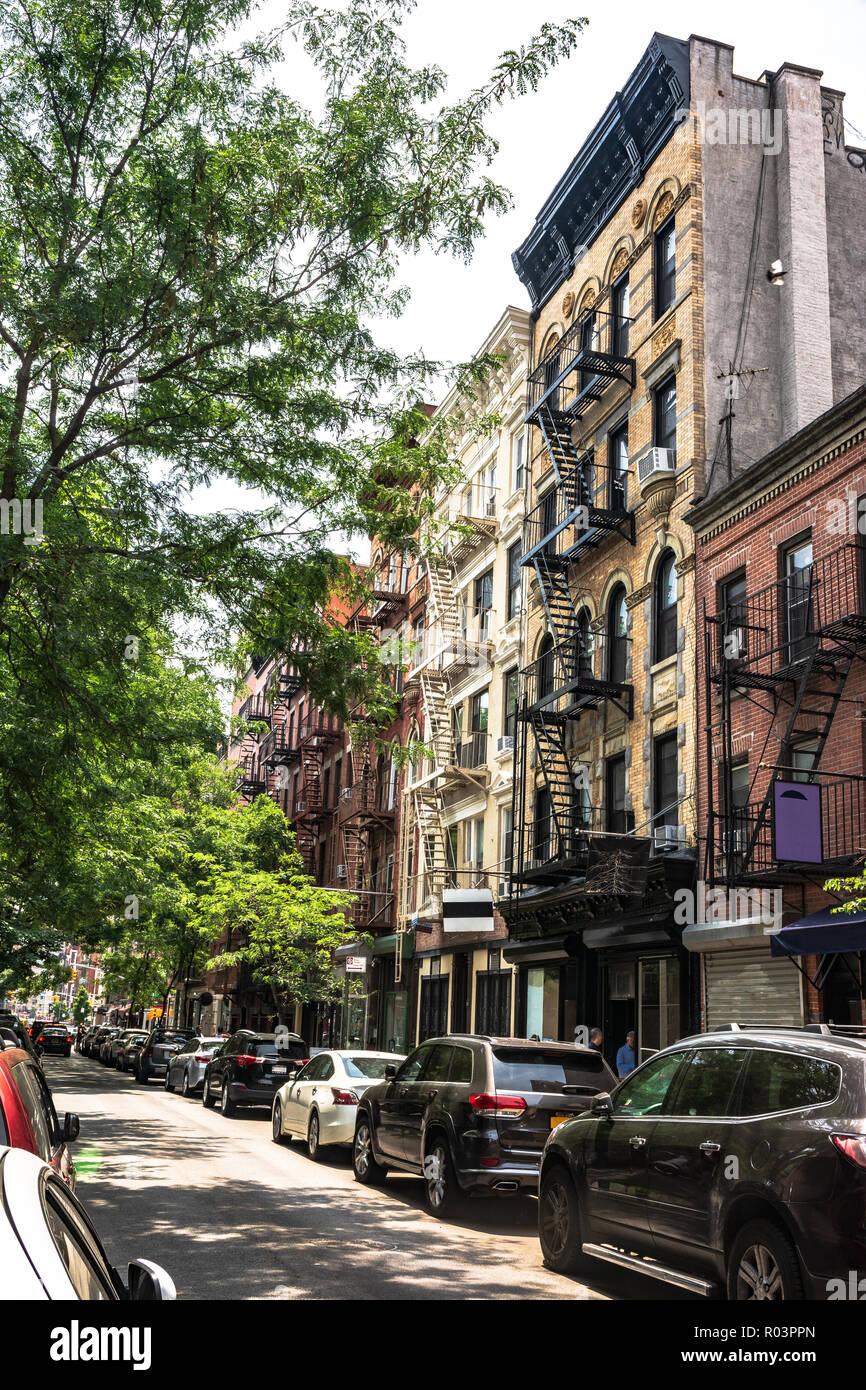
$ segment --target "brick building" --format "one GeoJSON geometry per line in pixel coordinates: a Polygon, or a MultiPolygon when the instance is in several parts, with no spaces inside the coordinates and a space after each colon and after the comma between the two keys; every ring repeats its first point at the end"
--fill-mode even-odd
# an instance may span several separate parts
{"type": "Polygon", "coordinates": [[[512,938],[504,954],[520,966],[516,1028],[567,1039],[576,1025],[602,1024],[609,1055],[635,1026],[640,1056],[680,1036],[699,1017],[701,973],[683,941],[677,894],[694,887],[699,844],[698,677],[692,504],[722,488],[862,382],[863,333],[850,283],[863,284],[850,230],[862,205],[862,171],[842,142],[842,95],[821,85],[820,73],[788,64],[753,81],[735,75],[731,47],[694,36],[685,42],[655,34],[643,58],[572,160],[513,259],[533,305],[533,366],[529,378],[531,473],[523,562],[529,576],[519,719],[512,893],[506,911],[512,938]]]}

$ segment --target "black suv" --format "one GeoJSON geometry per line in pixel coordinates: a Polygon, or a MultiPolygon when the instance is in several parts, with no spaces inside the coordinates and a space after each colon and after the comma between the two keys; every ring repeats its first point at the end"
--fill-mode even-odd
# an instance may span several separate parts
{"type": "Polygon", "coordinates": [[[423,1175],[428,1209],[439,1215],[451,1207],[461,1190],[512,1193],[522,1189],[537,1190],[539,1161],[551,1129],[585,1109],[596,1095],[608,1090],[615,1077],[601,1055],[592,1049],[550,1042],[456,1034],[427,1040],[399,1066],[386,1066],[386,1080],[366,1090],[359,1103],[353,1148],[353,1174],[360,1183],[382,1182],[389,1167],[423,1175]]]}
{"type": "Polygon", "coordinates": [[[866,1271],[866,1031],[821,1025],[790,1028],[732,1028],[683,1040],[646,1061],[609,1095],[595,1098],[587,1115],[554,1131],[545,1148],[540,1177],[539,1236],[546,1265],[560,1272],[577,1272],[590,1255],[709,1296],[723,1289],[734,1300],[840,1297],[853,1271],[866,1271]]]}
{"type": "Polygon", "coordinates": [[[219,1099],[221,1114],[230,1116],[238,1105],[266,1105],[270,1108],[277,1090],[309,1059],[309,1048],[300,1035],[286,1032],[280,1034],[238,1030],[220,1047],[206,1066],[202,1086],[202,1104],[211,1109],[219,1099]]]}

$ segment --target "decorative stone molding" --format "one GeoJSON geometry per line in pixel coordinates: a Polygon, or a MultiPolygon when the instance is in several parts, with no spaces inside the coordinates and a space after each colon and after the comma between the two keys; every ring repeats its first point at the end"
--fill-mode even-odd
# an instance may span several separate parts
{"type": "Polygon", "coordinates": [[[676,567],[678,576],[683,576],[693,572],[696,566],[696,554],[693,552],[677,560],[676,567]]]}
{"type": "Polygon", "coordinates": [[[652,595],[653,587],[651,581],[636,590],[626,597],[626,608],[630,611],[637,607],[652,595]]]}
{"type": "Polygon", "coordinates": [[[649,514],[666,525],[668,517],[676,495],[676,489],[672,483],[663,480],[656,484],[650,483],[645,492],[646,507],[649,514]]]}
{"type": "Polygon", "coordinates": [[[564,295],[561,306],[561,311],[564,318],[569,318],[573,310],[575,301],[575,293],[570,290],[564,295]]]}
{"type": "Polygon", "coordinates": [[[589,627],[590,631],[594,634],[600,634],[604,632],[606,621],[604,615],[600,615],[590,620],[589,627]]]}
{"type": "Polygon", "coordinates": [[[594,290],[590,288],[586,292],[582,298],[578,315],[580,318],[585,313],[592,309],[596,301],[596,294],[594,290]]]}
{"type": "Polygon", "coordinates": [[[660,199],[655,211],[653,221],[653,229],[658,228],[661,223],[667,219],[674,207],[674,195],[668,190],[660,199]]]}
{"type": "Polygon", "coordinates": [[[647,209],[647,204],[645,199],[638,199],[632,207],[631,214],[632,225],[636,228],[642,224],[645,218],[647,209]]]}
{"type": "Polygon", "coordinates": [[[674,314],[664,323],[662,327],[655,335],[652,340],[652,354],[654,359],[669,347],[676,337],[676,315],[674,314]]]}
{"type": "Polygon", "coordinates": [[[611,280],[617,279],[623,272],[628,264],[629,254],[624,246],[617,254],[613,262],[610,275],[611,280]]]}

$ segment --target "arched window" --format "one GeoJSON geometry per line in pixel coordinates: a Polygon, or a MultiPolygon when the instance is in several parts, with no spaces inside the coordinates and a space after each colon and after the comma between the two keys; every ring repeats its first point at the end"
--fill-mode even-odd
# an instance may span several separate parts
{"type": "Polygon", "coordinates": [[[607,669],[608,678],[612,683],[620,685],[625,684],[628,648],[626,594],[624,585],[618,585],[614,590],[609,601],[607,627],[608,650],[607,669]]]}
{"type": "Polygon", "coordinates": [[[554,688],[554,641],[552,635],[548,633],[543,638],[539,647],[537,664],[538,676],[538,683],[537,698],[542,699],[552,695],[554,688]]]}
{"type": "Polygon", "coordinates": [[[592,634],[590,628],[590,617],[587,608],[582,608],[578,614],[574,639],[574,670],[577,678],[592,677],[593,669],[592,634]]]}
{"type": "Polygon", "coordinates": [[[677,578],[674,552],[666,551],[662,556],[657,569],[655,582],[654,625],[654,661],[659,662],[673,655],[676,651],[677,629],[677,578]]]}
{"type": "MultiPolygon", "coordinates": [[[[551,387],[559,375],[560,369],[560,354],[553,351],[559,341],[559,335],[554,332],[547,338],[542,355],[542,361],[544,365],[544,385],[545,391],[551,387]]],[[[559,389],[549,399],[550,406],[554,409],[558,408],[559,400],[559,389]]]]}

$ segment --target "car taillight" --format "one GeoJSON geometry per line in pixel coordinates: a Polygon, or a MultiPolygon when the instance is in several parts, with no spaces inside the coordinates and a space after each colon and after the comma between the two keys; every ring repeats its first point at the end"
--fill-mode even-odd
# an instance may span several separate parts
{"type": "Polygon", "coordinates": [[[208,1054],[195,1054],[193,1059],[199,1062],[209,1062],[210,1058],[208,1054]]]}
{"type": "Polygon", "coordinates": [[[526,1101],[521,1097],[483,1093],[470,1096],[470,1106],[480,1115],[500,1116],[504,1118],[513,1117],[519,1117],[526,1110],[526,1101]]]}
{"type": "Polygon", "coordinates": [[[235,1057],[233,1061],[242,1066],[246,1066],[258,1063],[259,1059],[256,1055],[240,1054],[235,1057]]]}
{"type": "Polygon", "coordinates": [[[340,1105],[358,1105],[358,1095],[352,1091],[343,1090],[331,1087],[334,1104],[340,1105]]]}
{"type": "Polygon", "coordinates": [[[834,1144],[842,1154],[860,1168],[866,1168],[866,1137],[834,1134],[831,1137],[834,1144]]]}
{"type": "Polygon", "coordinates": [[[151,1056],[153,1051],[152,1046],[148,1046],[143,1049],[143,1056],[147,1057],[151,1056]]]}

